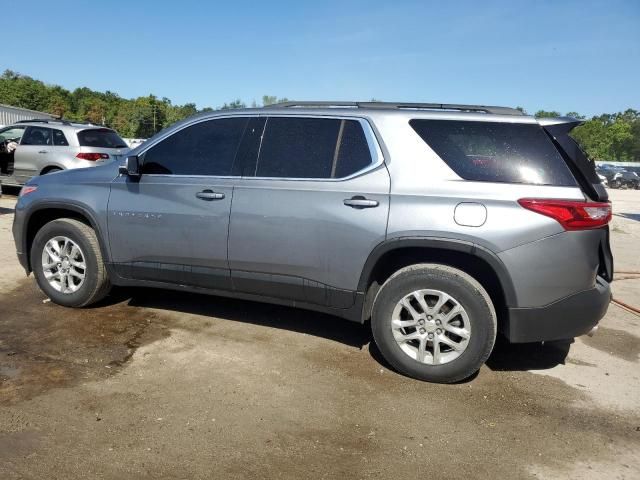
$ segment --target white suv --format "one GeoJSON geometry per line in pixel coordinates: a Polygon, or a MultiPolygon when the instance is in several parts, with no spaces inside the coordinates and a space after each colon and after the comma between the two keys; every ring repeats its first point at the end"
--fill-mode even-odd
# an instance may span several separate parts
{"type": "Polygon", "coordinates": [[[128,146],[115,131],[103,127],[87,124],[73,123],[63,120],[32,120],[18,122],[0,130],[0,173],[4,185],[23,185],[32,177],[62,170],[94,166],[118,159],[129,151],[128,146]]]}

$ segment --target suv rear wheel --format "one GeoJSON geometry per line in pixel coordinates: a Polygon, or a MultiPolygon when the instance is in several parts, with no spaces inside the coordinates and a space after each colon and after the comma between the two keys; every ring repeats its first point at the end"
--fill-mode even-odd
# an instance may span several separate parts
{"type": "Polygon", "coordinates": [[[420,264],[403,268],[391,276],[380,289],[374,303],[372,315],[372,328],[374,339],[385,359],[400,372],[412,377],[430,382],[451,383],[465,379],[477,371],[490,355],[495,342],[497,321],[494,307],[487,292],[474,278],[462,271],[448,266],[436,264],[420,264]]]}
{"type": "Polygon", "coordinates": [[[73,219],[64,218],[51,221],[42,227],[36,234],[31,250],[30,261],[38,284],[54,303],[70,307],[82,307],[97,302],[106,296],[110,288],[110,284],[96,235],[93,229],[80,221],[73,219]]]}

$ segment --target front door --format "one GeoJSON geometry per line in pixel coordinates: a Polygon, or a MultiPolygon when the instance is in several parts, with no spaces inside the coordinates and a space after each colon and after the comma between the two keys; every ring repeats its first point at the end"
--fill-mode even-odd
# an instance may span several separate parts
{"type": "Polygon", "coordinates": [[[13,176],[14,172],[14,161],[15,151],[20,142],[22,136],[26,127],[8,127],[0,130],[0,176],[13,176]]]}
{"type": "Polygon", "coordinates": [[[389,175],[367,122],[357,119],[293,117],[269,117],[264,128],[258,153],[249,165],[245,164],[243,176],[235,189],[231,217],[229,244],[229,261],[234,287],[237,291],[310,303],[337,308],[348,308],[353,305],[360,275],[370,251],[385,238],[389,204],[389,175]]]}
{"type": "Polygon", "coordinates": [[[143,151],[140,156],[142,174],[138,180],[125,176],[118,177],[112,184],[108,210],[108,227],[112,261],[117,272],[125,278],[156,281],[216,289],[230,289],[230,277],[227,258],[227,245],[229,218],[235,180],[231,175],[235,155],[247,122],[246,118],[235,117],[201,121],[187,126],[143,151]]]}

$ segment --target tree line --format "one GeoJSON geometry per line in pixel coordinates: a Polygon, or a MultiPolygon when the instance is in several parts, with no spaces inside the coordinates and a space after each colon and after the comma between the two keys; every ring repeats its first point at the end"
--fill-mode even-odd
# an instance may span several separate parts
{"type": "MultiPolygon", "coordinates": [[[[99,92],[83,87],[70,91],[60,86],[48,84],[7,69],[0,77],[0,103],[49,113],[62,118],[108,126],[118,131],[122,136],[132,138],[148,138],[165,127],[199,112],[214,110],[209,107],[198,110],[194,103],[174,104],[169,98],[150,95],[128,100],[111,91],[99,92]]],[[[593,159],[613,161],[640,161],[640,111],[628,109],[623,112],[597,115],[588,119],[576,112],[568,112],[564,115],[584,120],[584,124],[574,130],[573,135],[593,159]]],[[[249,104],[253,107],[273,104],[288,99],[265,95],[258,104],[255,100],[249,104]]],[[[217,109],[246,108],[247,104],[239,99],[222,104],[217,109]]],[[[535,117],[549,117],[562,116],[560,112],[541,110],[535,113],[535,117]]]]}
{"type": "MultiPolygon", "coordinates": [[[[169,98],[152,95],[144,96],[133,99],[126,99],[111,91],[100,92],[84,87],[70,91],[60,86],[44,84],[44,82],[6,69],[0,78],[0,103],[44,112],[73,121],[89,122],[95,124],[107,126],[116,130],[123,136],[129,138],[148,138],[169,125],[200,112],[214,110],[209,107],[198,110],[194,102],[181,105],[173,104],[169,98]]],[[[238,99],[217,107],[219,109],[247,108],[247,104],[238,99]]],[[[264,95],[261,105],[267,105],[287,100],[274,96],[264,95]]],[[[251,106],[259,106],[254,100],[251,106]]]]}

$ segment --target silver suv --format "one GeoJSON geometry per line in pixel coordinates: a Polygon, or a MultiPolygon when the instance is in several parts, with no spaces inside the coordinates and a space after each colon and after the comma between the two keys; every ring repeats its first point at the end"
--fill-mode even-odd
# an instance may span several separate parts
{"type": "Polygon", "coordinates": [[[370,322],[375,342],[390,364],[405,375],[434,382],[456,382],[476,372],[491,353],[497,333],[516,343],[572,338],[592,331],[608,308],[613,267],[608,226],[612,209],[593,165],[567,133],[580,122],[571,118],[537,120],[510,108],[460,105],[368,103],[288,103],[266,108],[204,113],[176,124],[130,152],[124,163],[34,178],[21,190],[13,229],[19,258],[27,273],[33,271],[40,288],[57,304],[78,308],[100,301],[112,285],[161,287],[275,303],[330,313],[358,323],[370,322]]]}
{"type": "Polygon", "coordinates": [[[0,129],[0,181],[6,185],[22,185],[32,177],[62,170],[95,166],[118,159],[130,149],[116,132],[110,129],[89,124],[72,123],[64,120],[31,120],[18,122],[10,126],[0,129]]]}

